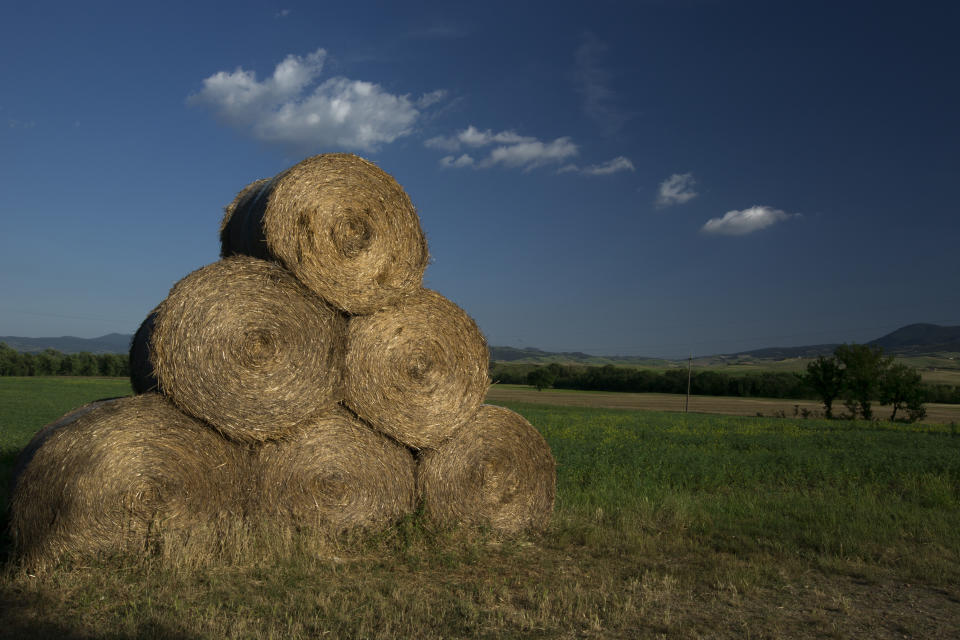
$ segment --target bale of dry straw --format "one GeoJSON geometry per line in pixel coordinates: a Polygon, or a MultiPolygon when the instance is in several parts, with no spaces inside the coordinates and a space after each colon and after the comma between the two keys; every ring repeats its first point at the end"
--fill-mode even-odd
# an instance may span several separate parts
{"type": "Polygon", "coordinates": [[[545,440],[523,417],[503,407],[483,405],[469,423],[439,449],[423,452],[418,464],[418,488],[427,518],[441,525],[483,525],[504,533],[514,533],[528,529],[544,529],[549,522],[555,498],[555,461],[545,440]]]}
{"type": "Polygon", "coordinates": [[[156,308],[149,313],[147,317],[141,324],[132,338],[129,353],[129,363],[131,386],[136,394],[160,391],[151,360],[150,340],[153,333],[157,310],[156,308]]]}
{"type": "Polygon", "coordinates": [[[419,449],[437,447],[449,437],[454,430],[470,418],[483,401],[488,388],[489,351],[484,337],[472,319],[455,304],[434,291],[422,289],[394,306],[370,315],[350,318],[348,329],[348,344],[345,365],[345,403],[358,415],[377,429],[408,446],[419,449]]]}
{"type": "Polygon", "coordinates": [[[237,441],[256,442],[278,437],[309,417],[329,409],[340,399],[346,326],[344,315],[325,303],[276,263],[238,255],[198,269],[177,283],[144,324],[153,324],[139,332],[132,351],[147,351],[147,355],[131,359],[132,379],[136,388],[149,388],[150,375],[155,376],[160,388],[180,409],[210,424],[237,441]]]}
{"type": "Polygon", "coordinates": [[[62,556],[88,556],[99,552],[138,551],[166,533],[185,533],[228,517],[237,517],[242,507],[241,469],[244,463],[244,451],[198,421],[186,416],[159,394],[147,394],[88,405],[43,428],[22,453],[10,499],[10,531],[16,554],[30,562],[41,564],[56,562],[62,556]]]}
{"type": "Polygon", "coordinates": [[[375,432],[345,409],[337,408],[307,423],[283,440],[267,443],[260,447],[254,459],[254,472],[257,480],[251,512],[256,520],[291,530],[308,530],[323,533],[337,533],[358,528],[371,529],[387,525],[413,510],[415,503],[414,459],[409,450],[375,432]]]}
{"type": "Polygon", "coordinates": [[[427,245],[415,210],[406,193],[392,177],[370,162],[351,154],[325,154],[309,158],[270,179],[257,181],[245,188],[225,210],[220,232],[221,256],[240,254],[277,260],[309,288],[331,303],[352,314],[370,313],[396,302],[399,298],[420,286],[428,258],[427,245]]]}

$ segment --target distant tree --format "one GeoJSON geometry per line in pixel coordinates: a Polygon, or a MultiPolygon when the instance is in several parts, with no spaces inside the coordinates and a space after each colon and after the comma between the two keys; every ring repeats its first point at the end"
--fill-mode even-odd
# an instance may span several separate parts
{"type": "Polygon", "coordinates": [[[557,379],[556,373],[547,367],[538,367],[528,373],[527,378],[527,383],[532,386],[535,386],[538,391],[542,391],[545,388],[551,387],[557,379]]]}
{"type": "Polygon", "coordinates": [[[821,356],[807,365],[806,373],[800,376],[803,383],[817,394],[824,406],[824,413],[827,419],[832,418],[832,406],[835,399],[840,396],[844,388],[844,371],[836,357],[827,357],[821,356]]]}
{"type": "Polygon", "coordinates": [[[889,366],[883,374],[880,384],[880,403],[892,405],[891,421],[896,420],[897,412],[902,409],[907,409],[910,422],[925,417],[926,411],[923,405],[923,390],[921,384],[921,375],[915,368],[898,363],[889,366]]]}
{"type": "Polygon", "coordinates": [[[867,420],[873,419],[872,401],[879,397],[881,381],[885,372],[892,363],[892,357],[885,357],[881,347],[871,348],[865,345],[855,344],[844,344],[835,349],[835,356],[843,367],[843,395],[846,405],[855,416],[858,410],[862,417],[867,420]]]}

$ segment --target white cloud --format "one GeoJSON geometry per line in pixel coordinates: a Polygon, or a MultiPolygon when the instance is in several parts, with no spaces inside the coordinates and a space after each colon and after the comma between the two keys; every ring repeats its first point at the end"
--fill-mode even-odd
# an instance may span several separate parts
{"type": "Polygon", "coordinates": [[[722,218],[713,218],[707,221],[702,228],[702,232],[725,235],[744,235],[770,226],[777,223],[799,215],[800,214],[789,214],[783,211],[767,206],[754,206],[747,209],[727,211],[722,218]]]}
{"type": "Polygon", "coordinates": [[[426,140],[423,144],[427,147],[449,152],[459,151],[460,147],[460,141],[455,137],[450,137],[438,136],[426,140]]]}
{"type": "Polygon", "coordinates": [[[699,195],[693,189],[695,182],[692,173],[686,173],[684,174],[674,174],[665,180],[660,184],[658,196],[656,203],[660,207],[685,203],[699,195]]]}
{"type": "Polygon", "coordinates": [[[583,96],[585,113],[600,124],[609,136],[619,131],[632,115],[625,112],[615,104],[615,93],[609,86],[611,74],[600,65],[600,59],[608,47],[590,32],[584,36],[583,42],[575,53],[574,78],[578,90],[583,96]]]}
{"type": "Polygon", "coordinates": [[[522,168],[527,171],[546,164],[562,162],[578,153],[578,148],[569,137],[560,137],[549,143],[545,143],[538,140],[526,141],[504,146],[500,146],[492,150],[480,166],[492,166],[498,164],[513,168],[522,168]]]}
{"type": "Polygon", "coordinates": [[[205,79],[202,90],[188,98],[188,103],[210,107],[223,122],[249,133],[259,140],[297,148],[337,147],[351,149],[374,150],[380,145],[409,134],[420,114],[417,107],[425,108],[443,99],[446,94],[441,90],[426,94],[415,104],[405,95],[394,95],[383,90],[378,84],[341,77],[329,78],[309,91],[309,87],[320,77],[327,53],[321,48],[305,57],[290,55],[277,65],[271,77],[258,81],[255,72],[239,68],[233,72],[221,71],[205,79]]]}
{"type": "Polygon", "coordinates": [[[635,167],[629,159],[623,156],[618,157],[598,165],[594,165],[584,168],[582,172],[589,175],[607,175],[621,171],[634,171],[635,167]]]}
{"type": "Polygon", "coordinates": [[[281,9],[281,10],[276,13],[275,13],[274,17],[278,19],[287,17],[291,14],[291,10],[289,9],[281,9]]]}
{"type": "Polygon", "coordinates": [[[476,162],[469,156],[465,154],[454,161],[453,156],[447,156],[440,160],[443,166],[474,166],[480,168],[488,168],[499,164],[511,168],[522,168],[525,172],[547,164],[560,163],[578,154],[578,148],[569,137],[562,137],[546,143],[533,137],[522,136],[513,131],[494,132],[490,129],[480,130],[470,124],[467,128],[452,136],[431,138],[425,141],[425,146],[449,152],[456,152],[463,146],[478,148],[496,145],[483,160],[476,162]],[[470,158],[469,162],[461,161],[465,158],[470,158]]]}
{"type": "Polygon", "coordinates": [[[453,167],[460,168],[474,165],[474,159],[467,154],[463,154],[456,159],[453,155],[442,158],[440,162],[443,167],[453,167]]]}
{"type": "Polygon", "coordinates": [[[440,89],[425,94],[417,100],[417,107],[422,109],[427,108],[439,102],[443,101],[446,97],[448,92],[446,90],[440,89]]]}
{"type": "Polygon", "coordinates": [[[558,174],[569,173],[573,172],[576,173],[580,172],[579,166],[571,163],[563,166],[558,169],[556,173],[558,174]]]}

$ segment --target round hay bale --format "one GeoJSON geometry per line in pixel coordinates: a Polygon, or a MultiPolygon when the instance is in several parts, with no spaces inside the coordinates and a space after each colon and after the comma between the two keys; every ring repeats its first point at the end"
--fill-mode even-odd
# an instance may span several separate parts
{"type": "Polygon", "coordinates": [[[548,445],[539,432],[523,417],[503,407],[483,405],[469,423],[439,449],[423,452],[418,463],[418,488],[426,516],[436,524],[486,526],[504,533],[514,533],[528,529],[543,529],[548,525],[555,499],[555,462],[548,445]]]}
{"type": "Polygon", "coordinates": [[[131,357],[132,379],[148,380],[154,374],[160,389],[182,410],[214,426],[231,439],[252,443],[279,437],[299,423],[332,407],[340,398],[347,318],[300,284],[295,278],[275,263],[238,255],[198,269],[177,283],[141,329],[150,332],[149,339],[134,339],[134,350],[148,350],[147,356],[131,357]]]}
{"type": "Polygon", "coordinates": [[[243,468],[245,452],[203,424],[185,415],[159,394],[147,394],[90,404],[42,428],[21,455],[10,499],[10,532],[16,554],[29,562],[44,564],[65,556],[142,550],[152,541],[169,532],[186,533],[243,510],[238,468],[243,468]]]}
{"type": "Polygon", "coordinates": [[[406,193],[392,177],[370,162],[351,154],[335,153],[311,157],[270,179],[257,181],[247,186],[226,209],[220,230],[221,256],[241,254],[278,261],[309,288],[334,305],[352,314],[370,313],[389,305],[420,286],[428,260],[427,244],[416,212],[406,193]]]}
{"type": "Polygon", "coordinates": [[[348,344],[345,365],[345,404],[372,426],[402,443],[416,449],[437,447],[474,414],[484,399],[488,388],[489,351],[485,339],[473,320],[459,307],[434,291],[422,289],[397,305],[371,315],[351,317],[348,328],[348,344]]]}
{"type": "Polygon", "coordinates": [[[150,341],[156,319],[157,310],[155,307],[141,324],[132,339],[129,354],[129,362],[131,386],[136,394],[161,391],[150,358],[150,341]]]}
{"type": "Polygon", "coordinates": [[[294,530],[306,529],[323,533],[338,533],[354,529],[373,529],[384,526],[411,512],[415,506],[415,463],[409,450],[375,432],[346,410],[338,407],[306,424],[282,441],[270,442],[260,448],[255,459],[258,482],[253,513],[259,514],[258,520],[294,530]]]}

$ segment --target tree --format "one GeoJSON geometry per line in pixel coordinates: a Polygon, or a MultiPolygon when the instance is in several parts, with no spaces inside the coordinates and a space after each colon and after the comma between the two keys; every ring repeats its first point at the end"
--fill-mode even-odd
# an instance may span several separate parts
{"type": "Polygon", "coordinates": [[[832,412],[832,405],[835,399],[840,396],[844,388],[844,371],[836,357],[827,357],[821,356],[807,365],[806,373],[800,376],[802,382],[817,394],[823,403],[825,415],[828,419],[833,417],[832,412]]]}
{"type": "Polygon", "coordinates": [[[538,367],[528,373],[527,378],[527,383],[532,386],[536,387],[538,391],[542,391],[543,388],[551,387],[556,380],[557,376],[553,371],[545,367],[538,367]]]}
{"type": "Polygon", "coordinates": [[[889,404],[893,407],[890,420],[895,421],[898,410],[907,409],[910,421],[914,421],[925,416],[927,412],[923,406],[923,393],[920,373],[914,368],[898,363],[888,367],[884,373],[880,385],[880,401],[884,404],[889,404]]]}
{"type": "Polygon", "coordinates": [[[881,347],[871,348],[865,345],[853,344],[844,344],[835,349],[835,356],[843,367],[844,388],[843,395],[846,405],[855,416],[858,410],[864,419],[869,420],[873,417],[871,404],[873,400],[879,397],[880,384],[884,374],[892,363],[892,357],[884,357],[881,347]]]}

